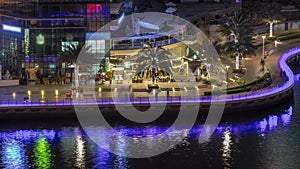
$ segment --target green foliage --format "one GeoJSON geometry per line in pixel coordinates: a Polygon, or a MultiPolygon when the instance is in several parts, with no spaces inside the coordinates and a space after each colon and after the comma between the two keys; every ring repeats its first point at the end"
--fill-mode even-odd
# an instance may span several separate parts
{"type": "Polygon", "coordinates": [[[274,41],[278,38],[276,36],[272,36],[270,37],[270,36],[266,38],[271,41],[274,41]]]}
{"type": "Polygon", "coordinates": [[[246,82],[242,79],[241,78],[237,79],[236,83],[239,85],[244,85],[245,83],[246,82]]]}
{"type": "Polygon", "coordinates": [[[267,2],[262,5],[260,10],[258,16],[261,20],[264,23],[268,23],[272,22],[275,23],[279,21],[284,21],[286,19],[282,14],[280,11],[281,11],[281,5],[277,3],[273,3],[267,2]]]}
{"type": "Polygon", "coordinates": [[[296,33],[298,34],[292,34],[284,36],[281,36],[277,38],[278,40],[282,41],[294,39],[300,38],[300,33],[296,33]]]}
{"type": "Polygon", "coordinates": [[[157,84],[151,85],[153,84],[148,84],[148,89],[159,89],[159,85],[157,84]]]}
{"type": "MultiPolygon", "coordinates": [[[[233,94],[238,93],[251,91],[252,86],[264,81],[270,78],[270,73],[267,73],[265,74],[260,78],[256,80],[249,83],[247,83],[242,85],[229,88],[228,88],[224,90],[219,92],[225,92],[226,90],[227,94],[233,94]]],[[[210,91],[206,91],[205,90],[204,95],[208,96],[206,95],[211,95],[212,92],[210,91]]]]}
{"type": "Polygon", "coordinates": [[[222,86],[224,83],[221,81],[213,79],[208,80],[207,78],[203,78],[202,81],[206,84],[213,84],[217,86],[222,86]]]}
{"type": "Polygon", "coordinates": [[[206,78],[203,78],[202,81],[206,84],[212,84],[209,82],[211,81],[206,78]]]}
{"type": "Polygon", "coordinates": [[[230,56],[234,55],[234,57],[236,57],[238,53],[239,55],[244,57],[248,54],[249,55],[255,55],[256,46],[253,45],[253,40],[252,36],[254,35],[253,26],[252,28],[253,23],[251,22],[251,18],[243,16],[241,12],[237,12],[232,16],[226,16],[225,19],[228,22],[219,26],[217,31],[221,33],[222,36],[230,36],[234,35],[235,40],[224,43],[222,51],[230,56]]]}

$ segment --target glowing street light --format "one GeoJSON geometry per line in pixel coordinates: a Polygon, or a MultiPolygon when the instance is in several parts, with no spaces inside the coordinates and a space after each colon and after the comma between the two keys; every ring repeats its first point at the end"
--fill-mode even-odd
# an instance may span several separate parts
{"type": "Polygon", "coordinates": [[[274,43],[275,43],[275,48],[277,48],[278,41],[276,39],[274,43]]]}
{"type": "Polygon", "coordinates": [[[263,46],[262,55],[264,58],[265,54],[265,50],[264,45],[266,36],[264,34],[262,37],[263,41],[263,46]]]}
{"type": "Polygon", "coordinates": [[[229,75],[228,70],[230,67],[229,65],[226,65],[226,83],[227,81],[226,85],[227,83],[227,89],[228,87],[228,73],[229,75]]]}

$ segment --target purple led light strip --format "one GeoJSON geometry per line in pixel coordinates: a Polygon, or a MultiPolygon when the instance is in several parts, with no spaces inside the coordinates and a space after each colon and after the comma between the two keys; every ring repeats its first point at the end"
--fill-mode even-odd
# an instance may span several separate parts
{"type": "MultiPolygon", "coordinates": [[[[286,62],[287,59],[300,52],[300,46],[292,48],[286,52],[280,57],[278,61],[278,65],[281,70],[286,72],[287,81],[281,85],[249,93],[245,93],[237,95],[227,95],[225,98],[214,96],[216,99],[212,97],[208,96],[201,96],[200,98],[192,97],[181,97],[185,99],[175,98],[170,98],[169,100],[165,99],[160,99],[153,102],[158,104],[161,103],[188,103],[201,102],[205,103],[216,102],[224,102],[249,100],[269,96],[284,91],[290,88],[294,85],[294,76],[292,70],[288,66],[286,62]]],[[[140,98],[140,100],[128,101],[114,101],[110,99],[98,101],[95,99],[91,100],[81,99],[83,100],[65,102],[61,101],[53,103],[26,103],[28,104],[20,103],[9,103],[5,104],[1,104],[0,107],[13,107],[15,106],[24,107],[53,106],[62,106],[85,105],[93,105],[97,104],[101,105],[122,104],[150,104],[149,100],[144,100],[140,98]]]]}

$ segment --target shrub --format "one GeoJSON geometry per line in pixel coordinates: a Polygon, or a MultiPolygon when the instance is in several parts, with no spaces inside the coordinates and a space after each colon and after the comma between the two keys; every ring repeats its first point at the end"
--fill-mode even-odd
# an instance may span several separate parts
{"type": "Polygon", "coordinates": [[[153,84],[148,84],[148,89],[159,89],[159,85],[157,84],[151,85],[153,84]]]}
{"type": "Polygon", "coordinates": [[[211,81],[206,78],[203,78],[203,82],[206,84],[212,84],[209,82],[211,81]]]}
{"type": "Polygon", "coordinates": [[[274,41],[278,38],[275,36],[270,36],[272,37],[267,37],[267,40],[274,41]]]}
{"type": "MultiPolygon", "coordinates": [[[[227,94],[233,94],[243,92],[251,91],[251,88],[252,86],[262,82],[266,80],[270,79],[270,73],[265,73],[262,77],[256,80],[242,85],[229,88],[222,90],[224,91],[222,92],[227,91],[227,94]]],[[[204,95],[211,95],[211,91],[206,91],[205,90],[204,95]]]]}
{"type": "Polygon", "coordinates": [[[296,34],[292,34],[284,36],[278,37],[277,39],[281,41],[289,40],[293,39],[300,38],[300,33],[296,34]]]}

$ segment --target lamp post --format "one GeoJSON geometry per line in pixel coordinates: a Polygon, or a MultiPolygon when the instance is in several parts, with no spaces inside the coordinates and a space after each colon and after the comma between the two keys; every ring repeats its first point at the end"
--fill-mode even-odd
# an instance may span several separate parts
{"type": "Polygon", "coordinates": [[[265,54],[265,50],[264,45],[266,36],[264,34],[262,37],[263,41],[263,46],[262,55],[264,58],[265,54]]]}
{"type": "Polygon", "coordinates": [[[278,41],[276,39],[274,43],[275,43],[275,48],[277,48],[278,41]]]}
{"type": "Polygon", "coordinates": [[[230,66],[228,65],[226,65],[226,77],[227,87],[228,89],[228,70],[230,66]]]}

